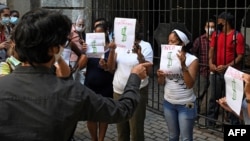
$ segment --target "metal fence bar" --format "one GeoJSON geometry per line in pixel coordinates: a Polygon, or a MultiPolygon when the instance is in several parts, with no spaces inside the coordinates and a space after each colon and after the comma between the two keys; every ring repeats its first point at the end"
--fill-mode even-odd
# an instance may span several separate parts
{"type": "MultiPolygon", "coordinates": [[[[104,1],[100,0],[93,0],[93,7],[92,12],[93,17],[92,21],[97,18],[101,17],[105,17],[108,21],[112,22],[115,17],[120,17],[137,18],[140,22],[143,28],[141,31],[145,40],[150,42],[153,48],[154,52],[154,65],[152,74],[150,75],[148,108],[153,111],[157,113],[162,114],[163,86],[159,86],[157,82],[156,72],[159,67],[160,57],[160,50],[159,46],[156,42],[154,32],[160,23],[167,23],[171,25],[171,23],[184,23],[189,31],[192,33],[193,40],[200,35],[204,33],[204,25],[207,20],[211,18],[215,18],[214,15],[217,15],[223,11],[230,12],[235,15],[235,20],[234,22],[238,30],[241,27],[246,43],[249,39],[250,35],[249,31],[250,27],[242,26],[247,24],[245,19],[239,26],[241,19],[247,16],[247,12],[250,7],[250,0],[217,0],[213,1],[195,0],[141,0],[108,0],[104,1]]],[[[227,124],[224,119],[223,111],[221,111],[222,115],[217,121],[223,124],[227,124]]],[[[244,66],[242,71],[246,72],[250,72],[250,64],[249,62],[249,66],[244,66]]],[[[250,47],[246,48],[248,52],[245,53],[245,59],[250,55],[250,47]]],[[[208,103],[208,94],[205,98],[206,110],[208,103]]],[[[206,116],[202,115],[198,115],[205,120],[209,120],[206,116]]],[[[213,129],[218,131],[223,133],[223,129],[213,129]]],[[[248,60],[244,59],[243,63],[246,64],[248,60]]],[[[202,65],[209,65],[207,64],[199,64],[202,65]]],[[[250,62],[250,56],[248,61],[250,62]]],[[[203,124],[202,122],[199,124],[203,124]]]]}

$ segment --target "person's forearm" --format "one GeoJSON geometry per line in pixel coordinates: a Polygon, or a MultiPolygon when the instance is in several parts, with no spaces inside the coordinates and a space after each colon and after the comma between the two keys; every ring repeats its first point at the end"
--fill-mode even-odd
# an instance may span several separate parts
{"type": "Polygon", "coordinates": [[[55,64],[56,68],[56,76],[59,77],[65,78],[70,76],[71,70],[70,72],[70,67],[68,65],[62,58],[63,57],[60,57],[57,62],[57,64],[55,64]]]}
{"type": "Polygon", "coordinates": [[[189,67],[188,67],[184,64],[180,67],[182,67],[183,77],[185,84],[186,85],[188,89],[193,88],[193,87],[195,83],[196,77],[196,75],[198,71],[198,67],[199,65],[198,60],[199,59],[195,60],[191,63],[189,67]]]}
{"type": "Polygon", "coordinates": [[[143,63],[146,62],[146,61],[143,54],[138,54],[137,61],[138,59],[139,63],[143,63]]]}
{"type": "Polygon", "coordinates": [[[77,60],[78,65],[77,65],[80,70],[86,67],[88,59],[86,55],[85,54],[81,54],[79,58],[78,56],[78,62],[77,60]]]}
{"type": "Polygon", "coordinates": [[[111,48],[110,49],[110,50],[107,62],[107,67],[109,72],[114,73],[115,69],[115,62],[116,64],[115,57],[115,49],[111,48]]]}
{"type": "Polygon", "coordinates": [[[124,92],[121,96],[119,100],[114,100],[110,98],[102,97],[92,93],[94,92],[90,90],[91,89],[85,87],[85,91],[82,95],[82,99],[84,100],[82,107],[82,116],[80,120],[88,120],[104,122],[111,123],[116,123],[121,122],[127,120],[132,117],[133,114],[136,108],[139,103],[140,96],[139,93],[139,89],[141,81],[141,79],[135,74],[131,74],[127,82],[127,84],[124,90],[124,92]]]}
{"type": "Polygon", "coordinates": [[[244,55],[238,54],[240,55],[236,55],[238,56],[232,61],[226,65],[227,67],[236,65],[237,64],[242,60],[243,56],[244,55]]]}
{"type": "Polygon", "coordinates": [[[82,52],[77,46],[74,42],[71,41],[70,46],[72,51],[79,57],[81,56],[82,52]]]}

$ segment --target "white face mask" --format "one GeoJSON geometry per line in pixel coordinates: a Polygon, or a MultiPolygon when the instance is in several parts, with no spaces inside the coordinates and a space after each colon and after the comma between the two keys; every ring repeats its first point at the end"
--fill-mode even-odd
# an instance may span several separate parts
{"type": "Polygon", "coordinates": [[[83,32],[85,29],[85,27],[82,27],[76,26],[76,31],[81,32],[83,32]]]}
{"type": "Polygon", "coordinates": [[[214,28],[208,28],[210,29],[206,28],[205,27],[206,34],[207,32],[210,36],[214,31],[214,28]]]}

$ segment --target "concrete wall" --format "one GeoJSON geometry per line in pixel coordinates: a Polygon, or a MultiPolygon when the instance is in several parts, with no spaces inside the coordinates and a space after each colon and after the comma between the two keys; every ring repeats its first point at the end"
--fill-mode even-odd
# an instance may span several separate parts
{"type": "Polygon", "coordinates": [[[86,20],[85,25],[86,23],[86,31],[89,32],[91,28],[91,19],[92,0],[0,0],[0,2],[2,1],[6,3],[11,8],[9,9],[14,9],[19,11],[21,15],[21,16],[28,11],[35,8],[40,7],[46,8],[49,9],[60,10],[71,19],[73,23],[75,22],[78,16],[79,15],[83,15],[83,16],[86,20]]]}
{"type": "Polygon", "coordinates": [[[30,10],[30,0],[6,0],[7,2],[8,7],[11,9],[19,11],[21,16],[25,13],[30,10]]]}
{"type": "Polygon", "coordinates": [[[83,15],[83,16],[86,20],[85,24],[87,28],[87,31],[89,31],[91,26],[91,20],[88,19],[91,19],[91,9],[92,1],[90,0],[53,0],[55,1],[49,0],[41,0],[41,7],[44,7],[49,9],[53,9],[62,10],[64,14],[68,16],[72,21],[74,23],[79,15],[83,15]]]}
{"type": "Polygon", "coordinates": [[[7,4],[6,0],[0,0],[0,3],[7,4]]]}

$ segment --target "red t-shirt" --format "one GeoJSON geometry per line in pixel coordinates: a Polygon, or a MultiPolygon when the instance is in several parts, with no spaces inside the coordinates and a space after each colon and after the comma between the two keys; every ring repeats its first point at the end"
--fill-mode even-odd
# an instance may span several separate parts
{"type": "Polygon", "coordinates": [[[216,66],[223,65],[225,65],[231,62],[235,58],[236,58],[235,54],[244,54],[244,38],[242,34],[238,32],[236,35],[236,48],[235,50],[235,45],[233,39],[235,35],[235,30],[233,30],[233,31],[226,35],[222,32],[218,34],[217,46],[215,45],[216,43],[216,33],[215,31],[212,35],[212,39],[210,43],[210,47],[215,48],[213,47],[217,47],[215,49],[217,53],[216,58],[216,66]]]}

